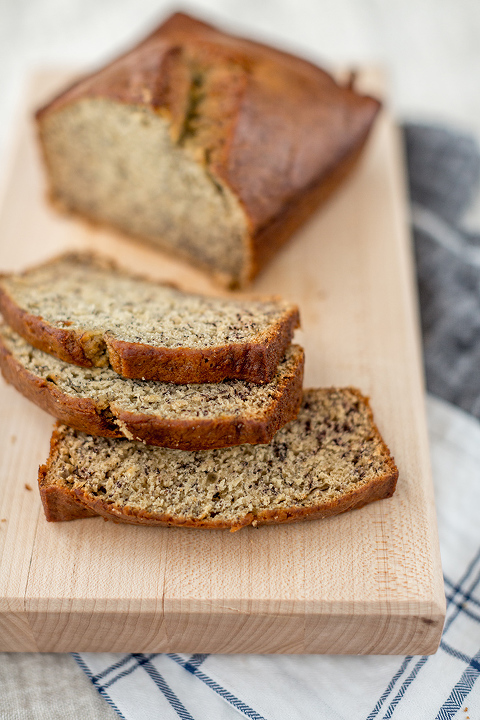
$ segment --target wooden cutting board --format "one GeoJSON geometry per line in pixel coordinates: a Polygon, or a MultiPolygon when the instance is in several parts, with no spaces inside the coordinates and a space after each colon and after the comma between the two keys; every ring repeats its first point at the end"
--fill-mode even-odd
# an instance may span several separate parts
{"type": "MultiPolygon", "coordinates": [[[[122,526],[98,518],[51,525],[45,521],[36,486],[38,465],[46,460],[53,420],[0,380],[0,651],[106,651],[226,653],[272,653],[427,654],[436,651],[443,624],[445,607],[427,440],[417,306],[407,220],[403,162],[399,134],[387,112],[382,113],[357,171],[335,197],[303,228],[256,283],[254,291],[282,294],[300,305],[303,330],[296,336],[306,349],[306,386],[355,385],[370,397],[378,424],[397,461],[400,475],[395,497],[337,517],[294,525],[242,529],[238,532],[122,526]]],[[[176,281],[190,289],[213,291],[206,277],[148,248],[56,214],[45,202],[43,178],[31,124],[27,113],[18,125],[18,139],[7,178],[0,221],[0,267],[5,270],[21,269],[68,248],[96,248],[132,269],[176,281]]],[[[56,73],[37,77],[29,93],[29,111],[66,80],[56,73]]]]}

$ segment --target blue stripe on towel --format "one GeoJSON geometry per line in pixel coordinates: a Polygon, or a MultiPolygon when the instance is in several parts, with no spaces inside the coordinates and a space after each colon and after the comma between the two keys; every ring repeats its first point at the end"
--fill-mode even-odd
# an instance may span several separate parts
{"type": "Polygon", "coordinates": [[[169,653],[168,657],[185,668],[234,707],[252,720],[264,720],[266,719],[245,703],[204,673],[196,668],[190,662],[184,662],[180,656],[174,653],[169,653]]]}
{"type": "Polygon", "coordinates": [[[471,690],[480,673],[480,653],[479,651],[467,666],[459,680],[454,687],[448,699],[442,706],[435,720],[449,720],[457,713],[465,698],[471,690]]]}
{"type": "Polygon", "coordinates": [[[135,657],[140,665],[144,667],[149,676],[155,684],[161,691],[172,707],[177,713],[182,720],[194,720],[193,716],[188,712],[180,700],[173,691],[162,676],[151,662],[150,658],[146,658],[143,654],[133,654],[133,657],[135,657]]]}
{"type": "MultiPolygon", "coordinates": [[[[444,631],[444,635],[459,613],[464,610],[461,604],[457,606],[454,601],[458,593],[462,593],[464,600],[471,599],[471,594],[480,580],[480,577],[476,579],[474,583],[466,593],[462,591],[462,587],[474,571],[476,565],[480,559],[480,547],[479,549],[466,569],[464,574],[457,585],[450,583],[451,591],[447,597],[447,608],[453,604],[455,606],[455,610],[445,624],[444,631]]],[[[404,681],[400,689],[388,708],[383,720],[388,720],[408,688],[430,656],[425,656],[420,658],[411,673],[404,681]]],[[[397,673],[393,676],[386,689],[382,694],[371,713],[366,720],[374,720],[377,716],[388,697],[391,693],[396,683],[406,670],[413,656],[407,656],[403,662],[397,673]]]]}
{"type": "Polygon", "coordinates": [[[93,676],[90,670],[86,664],[81,657],[79,653],[72,653],[72,655],[80,667],[94,684],[100,694],[115,712],[119,715],[122,720],[127,720],[121,712],[105,690],[97,685],[93,681],[93,676]]]}

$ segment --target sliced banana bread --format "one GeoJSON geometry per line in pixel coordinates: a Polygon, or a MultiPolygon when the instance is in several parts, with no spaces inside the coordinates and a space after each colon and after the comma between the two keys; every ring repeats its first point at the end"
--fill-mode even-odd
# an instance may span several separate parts
{"type": "Polygon", "coordinates": [[[57,205],[98,222],[107,223],[131,235],[178,254],[233,286],[247,283],[305,219],[335,190],[355,164],[377,113],[379,102],[355,92],[350,85],[342,86],[323,70],[304,60],[260,44],[229,35],[184,14],[175,14],[132,50],[94,74],[81,79],[36,114],[52,197],[57,205]]]}
{"type": "Polygon", "coordinates": [[[272,379],[299,322],[298,307],[274,297],[263,300],[227,299],[185,293],[171,286],[150,281],[119,269],[109,260],[87,253],[69,253],[20,274],[0,276],[0,309],[7,323],[34,346],[68,362],[85,367],[111,367],[124,377],[180,383],[220,382],[228,377],[261,383],[272,379]]]}
{"type": "Polygon", "coordinates": [[[129,437],[154,445],[190,450],[224,447],[245,443],[268,443],[278,429],[296,416],[301,401],[304,357],[301,347],[291,345],[279,365],[277,374],[270,383],[261,385],[233,379],[219,383],[181,385],[120,378],[111,368],[83,368],[67,363],[33,347],[6,326],[0,326],[0,368],[6,380],[29,399],[57,418],[82,431],[108,437],[129,437]]]}
{"type": "Polygon", "coordinates": [[[60,425],[52,436],[50,456],[39,472],[39,487],[47,519],[51,521],[69,520],[90,515],[99,515],[119,522],[153,525],[172,525],[201,528],[229,528],[328,517],[394,494],[398,473],[394,461],[375,424],[367,399],[354,388],[307,390],[297,418],[281,429],[269,445],[243,446],[193,453],[150,447],[127,440],[114,440],[90,436],[60,425]]]}

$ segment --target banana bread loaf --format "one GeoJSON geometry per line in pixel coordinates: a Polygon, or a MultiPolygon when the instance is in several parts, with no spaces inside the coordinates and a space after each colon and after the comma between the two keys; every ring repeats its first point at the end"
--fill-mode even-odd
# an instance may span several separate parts
{"type": "Polygon", "coordinates": [[[186,450],[195,450],[230,446],[245,443],[268,443],[278,429],[296,416],[301,401],[304,357],[301,347],[291,345],[280,363],[276,375],[270,383],[262,385],[233,380],[217,383],[182,385],[120,378],[111,368],[84,368],[69,364],[33,347],[7,327],[0,325],[0,368],[6,380],[29,399],[58,419],[86,432],[105,436],[134,438],[150,444],[186,450]]]}
{"type": "Polygon", "coordinates": [[[398,473],[394,461],[375,424],[367,399],[353,388],[307,390],[297,418],[282,428],[268,445],[244,446],[192,453],[152,447],[126,440],[105,439],[84,434],[64,426],[58,426],[52,437],[50,456],[39,472],[39,487],[47,520],[59,521],[97,515],[119,522],[153,525],[175,525],[184,527],[237,529],[243,526],[321,518],[340,513],[392,495],[395,489],[398,473]]]}
{"type": "Polygon", "coordinates": [[[245,285],[304,220],[339,185],[355,164],[379,108],[379,102],[338,84],[326,72],[304,60],[260,44],[229,35],[184,14],[174,14],[139,45],[99,71],[80,80],[37,113],[39,135],[48,174],[51,196],[60,206],[97,222],[107,223],[135,237],[178,254],[232,286],[245,285]]]}
{"type": "Polygon", "coordinates": [[[258,383],[271,381],[299,323],[298,307],[274,297],[263,300],[225,299],[184,293],[174,287],[153,282],[119,269],[110,261],[90,253],[68,253],[20,274],[0,276],[0,311],[9,325],[32,345],[68,362],[87,367],[109,365],[124,377],[180,383],[219,382],[227,378],[237,378],[258,383]]]}

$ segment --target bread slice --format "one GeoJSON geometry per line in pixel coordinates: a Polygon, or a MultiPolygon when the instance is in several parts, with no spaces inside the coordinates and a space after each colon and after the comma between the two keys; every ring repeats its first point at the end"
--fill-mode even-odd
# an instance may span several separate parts
{"type": "Polygon", "coordinates": [[[59,521],[97,515],[119,522],[150,525],[170,525],[199,528],[229,528],[233,530],[249,525],[290,522],[334,515],[393,495],[399,471],[374,422],[367,398],[354,388],[307,390],[297,418],[281,429],[269,445],[243,446],[193,453],[147,447],[139,443],[93,437],[59,425],[52,435],[50,456],[39,472],[39,486],[47,521],[59,521]]]}
{"type": "Polygon", "coordinates": [[[34,346],[70,363],[86,367],[111,367],[124,377],[180,383],[218,382],[234,378],[261,383],[272,379],[299,322],[298,307],[275,297],[263,300],[225,299],[185,293],[171,286],[150,281],[119,269],[109,260],[87,253],[68,253],[20,274],[0,276],[0,309],[7,323],[34,346]]]}
{"type": "Polygon", "coordinates": [[[291,345],[279,365],[277,374],[269,384],[260,385],[231,379],[222,383],[177,385],[168,383],[122,379],[111,368],[82,368],[69,364],[33,347],[6,326],[0,326],[0,367],[5,378],[29,399],[57,418],[82,431],[108,437],[129,437],[151,444],[186,450],[207,449],[247,443],[268,443],[278,429],[296,416],[301,401],[304,358],[303,349],[291,345]]]}
{"type": "Polygon", "coordinates": [[[95,222],[105,223],[135,237],[175,253],[234,287],[249,282],[303,221],[341,184],[356,162],[381,104],[354,91],[350,84],[342,86],[323,70],[297,57],[251,41],[229,35],[180,12],[169,18],[137,47],[95,73],[81,79],[36,114],[52,199],[57,205],[95,222]]]}

